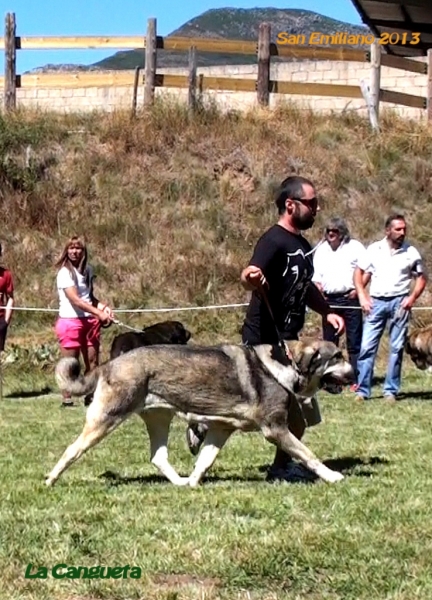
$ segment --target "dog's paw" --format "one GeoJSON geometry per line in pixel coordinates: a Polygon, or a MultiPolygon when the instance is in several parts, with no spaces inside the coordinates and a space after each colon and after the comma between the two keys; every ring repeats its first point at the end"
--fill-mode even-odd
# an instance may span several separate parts
{"type": "Polygon", "coordinates": [[[185,486],[189,484],[189,477],[178,477],[178,479],[176,479],[175,485],[180,486],[185,486]]]}
{"type": "Polygon", "coordinates": [[[46,477],[45,480],[45,485],[48,487],[52,487],[52,486],[54,482],[53,480],[48,477],[46,477]]]}
{"type": "Polygon", "coordinates": [[[189,486],[193,488],[195,488],[199,487],[200,481],[196,479],[191,479],[190,477],[189,482],[189,486]]]}
{"type": "Polygon", "coordinates": [[[340,481],[344,479],[344,475],[342,473],[335,471],[329,470],[329,472],[326,477],[326,481],[330,483],[334,483],[340,481]]]}
{"type": "Polygon", "coordinates": [[[340,481],[344,479],[344,475],[342,473],[330,469],[324,465],[319,465],[317,468],[316,473],[321,479],[329,483],[334,483],[340,481]]]}

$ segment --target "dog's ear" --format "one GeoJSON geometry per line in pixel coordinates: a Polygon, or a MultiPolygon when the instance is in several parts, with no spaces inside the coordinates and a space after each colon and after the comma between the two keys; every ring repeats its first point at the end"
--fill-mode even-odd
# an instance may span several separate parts
{"type": "Polygon", "coordinates": [[[270,356],[272,360],[274,360],[278,362],[284,366],[290,366],[292,362],[288,360],[287,354],[285,350],[279,344],[275,344],[271,346],[270,356]]]}
{"type": "Polygon", "coordinates": [[[310,347],[306,347],[302,353],[300,357],[299,361],[296,361],[299,369],[302,374],[308,377],[314,374],[322,364],[322,356],[319,349],[317,349],[310,347]]]}
{"type": "Polygon", "coordinates": [[[305,345],[303,341],[297,340],[288,340],[290,341],[285,340],[285,345],[288,351],[292,356],[295,363],[298,364],[301,360],[303,354],[305,350],[305,345]]]}

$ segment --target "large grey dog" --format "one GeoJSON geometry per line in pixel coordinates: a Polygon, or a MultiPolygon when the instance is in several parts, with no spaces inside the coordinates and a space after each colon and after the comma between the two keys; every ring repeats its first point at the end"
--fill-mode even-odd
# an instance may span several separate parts
{"type": "Polygon", "coordinates": [[[150,440],[152,462],[171,483],[196,487],[204,475],[213,464],[220,450],[234,431],[261,431],[266,439],[286,452],[323,480],[333,482],[343,479],[343,475],[328,468],[301,442],[289,431],[290,409],[297,400],[296,394],[310,398],[325,383],[348,384],[354,380],[353,370],[339,349],[330,342],[285,342],[286,349],[294,359],[291,363],[279,346],[263,345],[251,347],[236,345],[223,345],[210,347],[161,345],[138,348],[102,365],[85,376],[81,375],[79,362],[73,358],[61,358],[56,368],[56,379],[60,389],[69,391],[73,396],[82,396],[94,392],[94,399],[87,412],[84,428],[80,436],[66,450],[45,481],[51,486],[67,468],[135,412],[146,424],[150,440]],[[170,424],[176,414],[191,423],[205,423],[208,429],[203,445],[190,477],[181,477],[169,463],[167,447],[170,424]]]}

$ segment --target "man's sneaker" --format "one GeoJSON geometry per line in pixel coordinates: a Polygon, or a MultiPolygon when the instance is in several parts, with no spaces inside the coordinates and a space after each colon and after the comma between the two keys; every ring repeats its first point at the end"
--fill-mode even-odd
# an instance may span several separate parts
{"type": "Polygon", "coordinates": [[[302,465],[293,461],[288,463],[286,467],[277,467],[271,466],[267,474],[266,481],[269,482],[283,481],[293,483],[309,483],[316,480],[317,476],[302,465]]]}
{"type": "Polygon", "coordinates": [[[384,399],[387,403],[392,404],[396,403],[397,401],[397,399],[395,395],[391,394],[385,394],[384,397],[384,399]]]}
{"type": "Polygon", "coordinates": [[[365,399],[362,395],[358,394],[357,394],[355,398],[355,402],[362,403],[367,400],[366,399],[366,397],[365,399]]]}
{"type": "Polygon", "coordinates": [[[207,432],[207,428],[206,425],[200,424],[192,424],[187,427],[186,433],[186,437],[188,446],[190,451],[194,456],[197,455],[204,440],[207,432]]]}

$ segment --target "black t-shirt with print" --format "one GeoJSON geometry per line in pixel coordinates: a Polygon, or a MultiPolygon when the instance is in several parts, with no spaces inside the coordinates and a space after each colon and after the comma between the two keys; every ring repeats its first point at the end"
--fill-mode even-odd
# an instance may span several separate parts
{"type": "MultiPolygon", "coordinates": [[[[281,226],[276,224],[263,234],[257,243],[252,257],[249,264],[260,267],[270,286],[266,290],[270,306],[278,328],[284,339],[297,339],[298,335],[304,324],[306,305],[305,300],[306,292],[313,275],[312,248],[308,241],[301,235],[293,234],[281,226]]],[[[253,345],[261,343],[277,343],[278,339],[274,324],[267,307],[259,292],[253,291],[243,326],[242,333],[243,342],[253,345]]]]}

